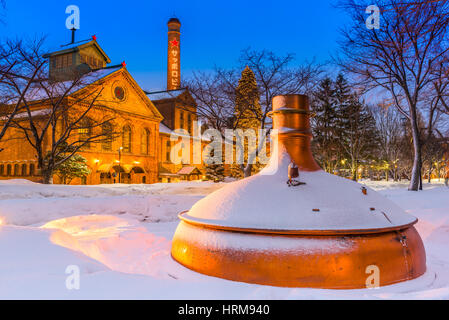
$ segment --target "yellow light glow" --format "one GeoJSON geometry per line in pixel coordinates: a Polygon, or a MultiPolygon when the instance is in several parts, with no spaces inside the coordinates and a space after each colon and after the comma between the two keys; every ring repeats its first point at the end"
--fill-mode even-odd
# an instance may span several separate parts
{"type": "Polygon", "coordinates": [[[0,226],[3,225],[4,225],[4,220],[1,216],[0,218],[0,226]]]}
{"type": "Polygon", "coordinates": [[[140,164],[140,162],[139,161],[135,161],[132,163],[136,164],[140,164]]]}
{"type": "Polygon", "coordinates": [[[94,163],[99,163],[101,161],[98,159],[94,159],[94,163]]]}
{"type": "Polygon", "coordinates": [[[115,163],[119,163],[120,161],[119,160],[115,160],[115,163]]]}

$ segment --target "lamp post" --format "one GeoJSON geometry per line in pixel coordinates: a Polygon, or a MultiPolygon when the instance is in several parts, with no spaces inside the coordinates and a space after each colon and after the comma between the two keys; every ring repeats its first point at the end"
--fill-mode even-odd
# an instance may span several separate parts
{"type": "Polygon", "coordinates": [[[121,183],[121,152],[123,148],[124,147],[120,147],[118,150],[119,160],[119,170],[118,177],[119,179],[118,178],[119,181],[117,182],[121,183]]]}

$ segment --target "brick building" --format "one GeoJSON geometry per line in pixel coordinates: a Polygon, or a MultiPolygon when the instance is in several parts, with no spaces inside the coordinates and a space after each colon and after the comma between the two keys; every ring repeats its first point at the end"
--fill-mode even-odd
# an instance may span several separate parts
{"type": "MultiPolygon", "coordinates": [[[[127,70],[125,64],[110,66],[111,61],[98,43],[95,37],[63,47],[44,56],[49,59],[49,79],[56,81],[68,81],[74,70],[95,76],[95,81],[76,90],[67,97],[72,100],[81,90],[89,90],[90,86],[102,86],[101,95],[98,99],[99,103],[90,111],[93,117],[110,113],[114,115],[114,120],[111,124],[119,134],[109,141],[88,144],[77,153],[87,158],[87,164],[91,172],[86,178],[73,180],[72,184],[127,183],[140,183],[171,182],[183,180],[195,180],[204,178],[203,166],[199,164],[172,164],[168,156],[175,141],[170,142],[170,134],[177,129],[183,129],[192,135],[194,122],[197,121],[196,103],[187,89],[180,89],[180,24],[178,19],[170,19],[168,23],[168,60],[167,91],[151,92],[143,90],[127,70]]],[[[0,179],[22,178],[38,182],[43,180],[38,167],[34,150],[25,139],[16,139],[20,135],[15,128],[10,128],[0,145],[3,150],[0,154],[0,179]]],[[[33,117],[45,119],[48,106],[44,98],[37,95],[33,102],[33,117]]],[[[78,135],[92,134],[79,129],[78,135]]],[[[60,183],[59,178],[54,176],[54,183],[60,183]]]]}

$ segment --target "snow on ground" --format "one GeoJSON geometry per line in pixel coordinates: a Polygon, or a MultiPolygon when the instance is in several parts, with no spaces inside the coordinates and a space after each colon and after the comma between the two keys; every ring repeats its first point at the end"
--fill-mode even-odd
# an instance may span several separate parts
{"type": "Polygon", "coordinates": [[[30,182],[27,180],[17,179],[0,181],[0,216],[6,224],[29,226],[60,218],[81,215],[99,214],[120,215],[133,218],[143,222],[148,221],[156,222],[177,220],[177,213],[190,208],[193,204],[210,192],[221,187],[223,185],[210,182],[195,182],[170,184],[166,183],[134,185],[119,184],[113,185],[82,186],[45,185],[30,182]]]}
{"type": "Polygon", "coordinates": [[[224,185],[207,182],[196,182],[146,185],[46,186],[22,180],[0,181],[0,298],[51,299],[449,299],[449,251],[446,246],[449,239],[449,189],[440,183],[425,184],[423,192],[408,192],[404,183],[363,181],[367,185],[376,190],[419,219],[417,226],[426,247],[428,272],[418,279],[377,289],[343,290],[330,290],[293,288],[280,288],[234,282],[201,275],[183,267],[170,258],[171,239],[177,224],[177,213],[188,209],[201,198],[224,185]],[[80,271],[80,290],[66,289],[66,268],[73,265],[78,266],[80,271]]]}

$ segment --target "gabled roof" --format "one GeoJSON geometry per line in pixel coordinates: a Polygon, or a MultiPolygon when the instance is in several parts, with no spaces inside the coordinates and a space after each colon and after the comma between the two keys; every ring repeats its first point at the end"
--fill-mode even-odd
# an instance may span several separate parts
{"type": "Polygon", "coordinates": [[[103,56],[107,63],[111,63],[110,59],[99,45],[96,40],[94,38],[81,41],[76,42],[72,44],[64,45],[54,50],[52,50],[48,53],[43,55],[44,59],[52,56],[59,55],[67,53],[80,51],[82,49],[90,46],[94,46],[100,53],[103,56]]]}
{"type": "Polygon", "coordinates": [[[161,122],[159,125],[159,132],[164,133],[170,134],[174,132],[166,126],[161,122]]]}
{"type": "Polygon", "coordinates": [[[176,173],[179,175],[188,175],[197,174],[201,174],[201,172],[197,167],[193,166],[187,166],[182,168],[176,173]]]}
{"type": "Polygon", "coordinates": [[[175,99],[187,91],[187,89],[185,88],[180,88],[182,89],[171,90],[159,91],[151,92],[145,91],[145,92],[150,100],[154,101],[171,99],[175,99]]]}
{"type": "MultiPolygon", "coordinates": [[[[79,83],[70,88],[74,82],[72,80],[57,82],[50,86],[48,86],[52,91],[52,98],[58,97],[58,93],[64,94],[68,89],[66,96],[70,96],[70,95],[87,86],[119,70],[124,66],[121,65],[117,65],[95,70],[85,75],[79,83]]],[[[37,84],[27,91],[26,98],[29,102],[49,99],[50,98],[45,90],[37,84]]],[[[12,103],[16,103],[13,100],[12,103]]]]}

